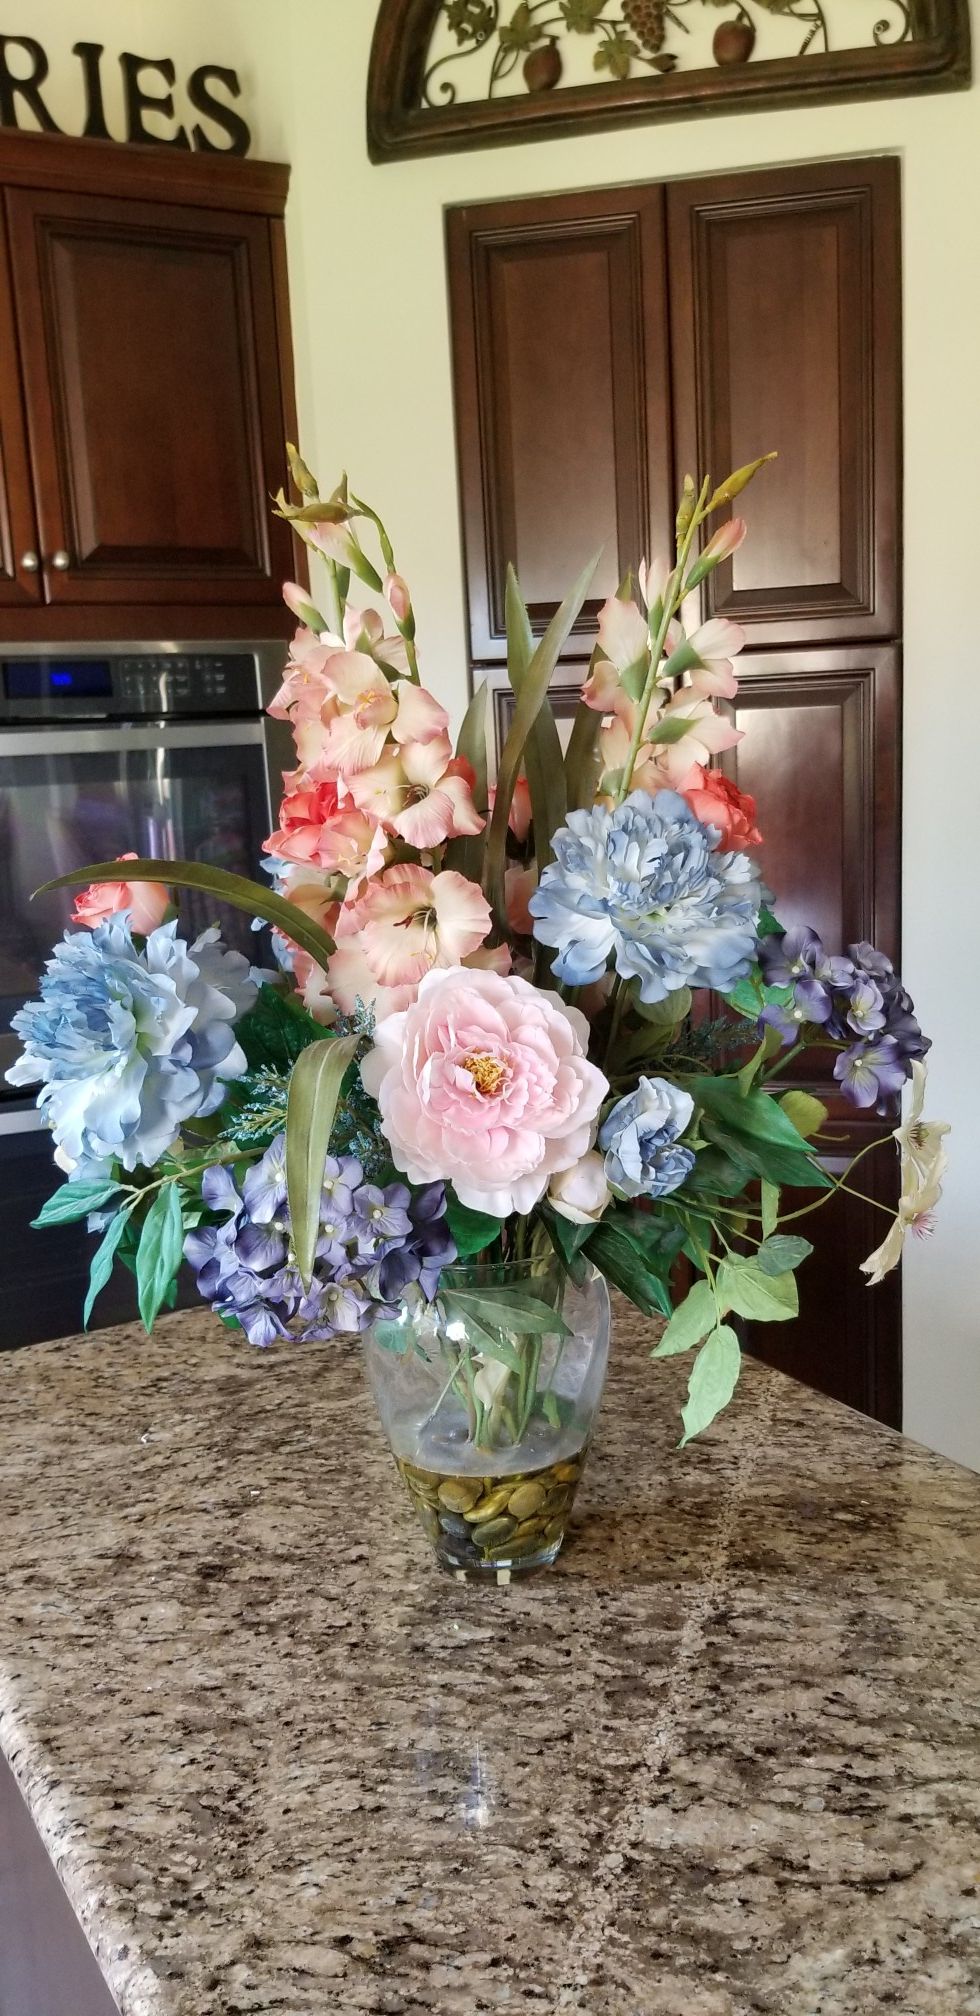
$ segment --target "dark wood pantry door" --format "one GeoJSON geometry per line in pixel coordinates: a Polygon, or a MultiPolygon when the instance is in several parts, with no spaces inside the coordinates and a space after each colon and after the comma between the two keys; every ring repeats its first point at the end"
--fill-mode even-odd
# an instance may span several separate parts
{"type": "Polygon", "coordinates": [[[240,605],[277,603],[279,580],[292,569],[289,531],[269,514],[268,498],[283,479],[285,410],[280,366],[272,247],[266,217],[39,189],[11,188],[5,201],[46,598],[52,605],[240,605]]]}
{"type": "Polygon", "coordinates": [[[31,605],[42,599],[38,535],[31,489],[26,438],[5,244],[0,228],[0,607],[31,605]]]}
{"type": "MultiPolygon", "coordinates": [[[[472,677],[490,677],[499,734],[509,717],[502,616],[505,561],[514,559],[539,629],[590,552],[606,539],[602,595],[641,554],[669,553],[674,498],[687,469],[719,476],[771,447],[780,455],[742,500],[751,539],[703,588],[700,615],[731,614],[748,632],[735,714],[747,733],[729,767],[760,799],[764,869],[786,923],[812,923],[835,949],[865,936],[898,956],[901,513],[900,444],[899,166],[894,160],[862,160],[450,210],[447,239],[472,677]]],[[[752,1348],[823,1390],[898,1426],[901,1407],[900,1299],[896,1277],[872,1292],[857,1269],[887,1223],[874,1204],[841,1195],[811,1221],[816,1251],[801,1273],[803,1312],[796,1323],[757,1329],[752,1348]]],[[[815,1071],[806,1081],[830,1105],[836,1168],[869,1139],[883,1143],[862,1165],[862,1189],[883,1202],[895,1193],[896,1159],[886,1123],[855,1113],[815,1071]]],[[[556,676],[560,714],[570,714],[594,637],[594,608],[570,641],[556,676]]]]}

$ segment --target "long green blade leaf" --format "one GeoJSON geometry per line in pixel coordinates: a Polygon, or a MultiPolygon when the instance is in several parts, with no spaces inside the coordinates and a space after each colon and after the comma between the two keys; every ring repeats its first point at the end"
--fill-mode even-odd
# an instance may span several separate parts
{"type": "Polygon", "coordinates": [[[174,1181],[165,1183],[157,1193],[144,1222],[136,1258],[136,1275],[139,1312],[147,1333],[151,1332],[156,1317],[178,1272],[182,1256],[183,1240],[182,1206],[178,1184],[174,1181]]]}
{"type": "MultiPolygon", "coordinates": [[[[490,690],[487,682],[483,681],[474,694],[465,714],[457,743],[456,754],[470,763],[474,772],[473,800],[477,810],[486,817],[489,803],[488,752],[488,717],[490,690]]],[[[461,835],[447,844],[444,855],[444,866],[467,877],[478,885],[481,881],[486,840],[485,831],[475,835],[461,835]]]]}
{"type": "MultiPolygon", "coordinates": [[[[142,859],[125,862],[125,878],[128,882],[151,881],[199,890],[274,925],[323,966],[336,948],[328,932],[316,925],[300,908],[256,882],[215,867],[183,861],[142,859]]],[[[44,883],[33,895],[43,894],[60,888],[120,880],[120,863],[114,860],[83,867],[44,883]]]]}
{"type": "Polygon", "coordinates": [[[343,1080],[361,1039],[358,1035],[326,1039],[309,1045],[298,1058],[290,1075],[286,1128],[286,1176],[293,1246],[300,1275],[308,1289],[312,1278],[321,1212],[321,1197],[325,1162],[343,1080]]]}
{"type": "Polygon", "coordinates": [[[600,557],[598,552],[587,565],[549,624],[533,655],[499,762],[495,801],[486,850],[484,888],[499,920],[503,922],[503,879],[509,811],[529,732],[541,708],[560,653],[582,608],[600,557]]]}
{"type": "MultiPolygon", "coordinates": [[[[530,793],[536,862],[539,874],[553,858],[552,837],[564,823],[566,809],[565,778],[562,748],[552,709],[546,696],[529,731],[524,752],[524,766],[530,793]]],[[[513,568],[508,567],[506,596],[509,679],[515,696],[519,700],[534,653],[533,634],[526,607],[513,568]]]]}
{"type": "Polygon", "coordinates": [[[87,1331],[95,1300],[107,1283],[110,1277],[116,1252],[129,1220],[133,1205],[128,1205],[112,1220],[92,1258],[90,1269],[90,1279],[83,1310],[83,1329],[87,1331]]]}

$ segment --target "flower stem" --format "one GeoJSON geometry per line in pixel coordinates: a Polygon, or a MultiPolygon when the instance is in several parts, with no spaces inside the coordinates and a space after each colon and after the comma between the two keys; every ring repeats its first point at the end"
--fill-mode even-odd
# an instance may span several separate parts
{"type": "Polygon", "coordinates": [[[676,611],[683,601],[686,566],[697,530],[703,521],[705,504],[710,485],[706,477],[691,522],[678,550],[677,565],[667,585],[661,618],[653,644],[650,668],[639,704],[627,759],[616,798],[616,805],[622,804],[628,794],[660,668],[667,634],[676,611]]]}

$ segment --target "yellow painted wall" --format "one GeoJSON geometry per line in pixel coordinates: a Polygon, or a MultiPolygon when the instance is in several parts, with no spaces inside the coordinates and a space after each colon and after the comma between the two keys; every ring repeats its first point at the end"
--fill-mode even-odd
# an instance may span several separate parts
{"type": "Polygon", "coordinates": [[[904,969],[925,1025],[935,1037],[931,1105],[953,1120],[952,1167],[936,1234],[912,1250],[906,1264],[906,1429],[920,1440],[980,1467],[980,1308],[973,1260],[980,1240],[980,895],[976,846],[980,660],[977,488],[980,481],[980,92],[704,119],[376,168],[368,163],[364,140],[364,83],[377,0],[154,0],[7,0],[3,28],[36,33],[55,55],[81,35],[191,62],[213,60],[239,67],[259,148],[294,163],[289,240],[304,451],[324,481],[344,467],[388,518],[418,607],[427,680],[458,710],[465,695],[465,649],[443,245],[443,209],[450,203],[878,152],[898,153],[903,162],[906,412],[906,616],[904,969]]]}

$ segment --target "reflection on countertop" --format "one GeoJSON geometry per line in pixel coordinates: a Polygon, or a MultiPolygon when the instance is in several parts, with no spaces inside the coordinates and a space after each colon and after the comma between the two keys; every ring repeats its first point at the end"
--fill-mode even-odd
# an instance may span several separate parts
{"type": "Polygon", "coordinates": [[[260,1354],[236,1347],[207,1313],[166,1318],[149,1341],[129,1327],[0,1359],[0,1739],[124,2016],[490,2016],[750,2016],[962,2015],[980,2011],[980,1790],[977,1771],[980,1700],[980,1480],[752,1363],[732,1410],[701,1444],[675,1451],[685,1364],[648,1365],[649,1325],[620,1306],[608,1400],[577,1511],[577,1535],[555,1571],[510,1588],[460,1586],[436,1569],[385,1448],[350,1345],[260,1354]]]}

